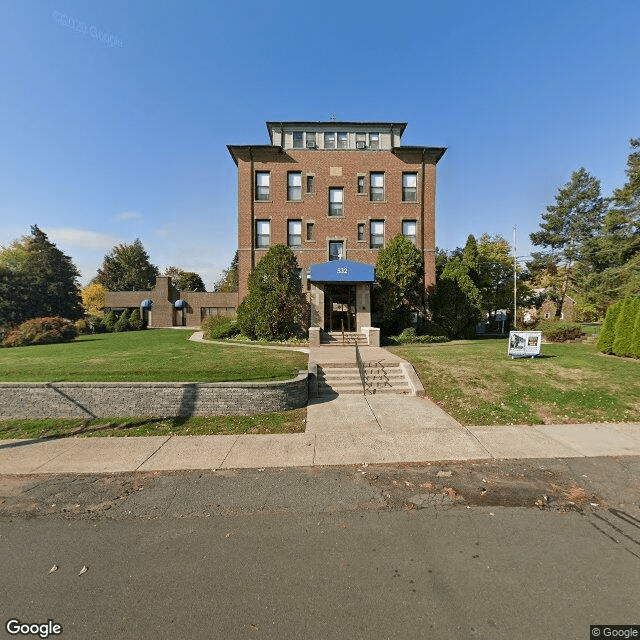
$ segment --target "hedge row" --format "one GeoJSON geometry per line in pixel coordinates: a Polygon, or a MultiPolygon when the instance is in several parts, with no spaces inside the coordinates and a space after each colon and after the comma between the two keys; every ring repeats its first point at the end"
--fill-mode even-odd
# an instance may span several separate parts
{"type": "Polygon", "coordinates": [[[44,317],[27,320],[17,327],[11,328],[6,334],[2,343],[3,347],[13,347],[33,345],[39,345],[73,341],[78,334],[78,330],[70,320],[60,317],[44,317]]]}
{"type": "Polygon", "coordinates": [[[607,311],[597,344],[598,350],[604,353],[625,357],[631,357],[640,358],[640,298],[627,297],[610,306],[607,311]]]}

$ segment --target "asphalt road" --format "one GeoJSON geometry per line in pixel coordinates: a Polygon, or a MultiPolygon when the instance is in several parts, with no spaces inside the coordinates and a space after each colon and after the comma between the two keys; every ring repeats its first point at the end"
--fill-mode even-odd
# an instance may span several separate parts
{"type": "Polygon", "coordinates": [[[313,638],[479,638],[494,639],[589,638],[589,624],[640,624],[640,459],[593,458],[587,459],[301,469],[200,473],[0,477],[0,620],[6,638],[5,624],[12,617],[26,623],[54,622],[63,626],[61,638],[313,638]]]}

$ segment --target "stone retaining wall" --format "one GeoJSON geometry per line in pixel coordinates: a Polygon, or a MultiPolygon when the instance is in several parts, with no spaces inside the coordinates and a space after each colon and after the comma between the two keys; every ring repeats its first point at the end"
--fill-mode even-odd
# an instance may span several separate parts
{"type": "Polygon", "coordinates": [[[308,402],[308,371],[300,371],[298,376],[291,380],[266,382],[178,383],[163,382],[104,382],[0,383],[0,419],[27,418],[31,419],[50,418],[157,417],[227,415],[249,415],[294,409],[306,406],[308,402]]]}

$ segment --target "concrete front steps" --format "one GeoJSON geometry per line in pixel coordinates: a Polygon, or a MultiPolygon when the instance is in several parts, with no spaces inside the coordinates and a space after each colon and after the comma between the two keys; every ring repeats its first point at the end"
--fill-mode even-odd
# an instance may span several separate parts
{"type": "Polygon", "coordinates": [[[363,346],[369,345],[367,338],[363,333],[355,332],[344,332],[344,341],[342,332],[337,331],[335,332],[326,332],[322,331],[320,335],[321,341],[321,345],[326,346],[334,346],[353,345],[357,344],[363,346]]]}
{"type": "MultiPolygon", "coordinates": [[[[363,387],[359,369],[351,364],[341,363],[318,365],[318,395],[345,394],[363,394],[363,387]]],[[[398,363],[385,363],[373,362],[364,364],[365,386],[366,394],[389,393],[411,393],[412,389],[408,379],[398,363]]]]}

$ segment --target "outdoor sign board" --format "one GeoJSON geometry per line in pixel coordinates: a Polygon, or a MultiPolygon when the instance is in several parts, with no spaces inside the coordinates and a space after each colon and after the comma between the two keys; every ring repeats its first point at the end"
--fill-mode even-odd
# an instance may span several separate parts
{"type": "Polygon", "coordinates": [[[540,355],[540,351],[542,336],[542,332],[538,331],[511,331],[509,335],[509,340],[508,353],[512,358],[517,357],[534,357],[540,355]]]}
{"type": "Polygon", "coordinates": [[[310,270],[309,280],[313,282],[327,282],[344,283],[373,282],[375,278],[374,270],[374,266],[369,264],[347,260],[337,260],[319,264],[315,264],[311,265],[310,270]]]}

